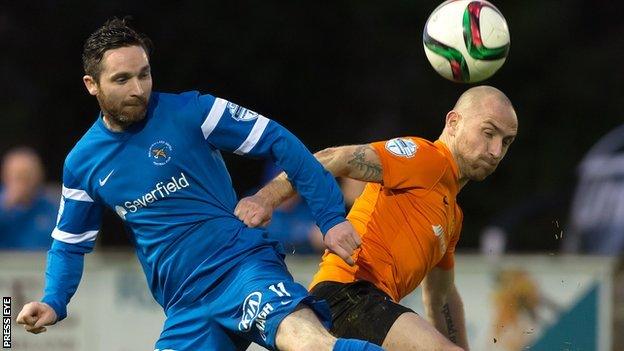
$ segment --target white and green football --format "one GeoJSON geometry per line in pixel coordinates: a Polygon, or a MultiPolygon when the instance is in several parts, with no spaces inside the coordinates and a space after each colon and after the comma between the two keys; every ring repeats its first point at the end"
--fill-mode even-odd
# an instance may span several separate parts
{"type": "Polygon", "coordinates": [[[456,82],[473,83],[487,79],[491,76],[502,66],[506,59],[510,48],[510,36],[507,23],[501,12],[489,2],[484,0],[447,0],[434,10],[427,20],[423,33],[423,43],[426,56],[433,67],[439,74],[448,79],[456,82]]]}

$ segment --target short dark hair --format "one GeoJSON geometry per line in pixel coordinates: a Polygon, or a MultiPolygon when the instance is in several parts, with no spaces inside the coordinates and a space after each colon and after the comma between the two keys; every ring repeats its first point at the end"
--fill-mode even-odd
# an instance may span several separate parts
{"type": "Polygon", "coordinates": [[[82,56],[83,66],[85,74],[92,76],[98,82],[102,68],[101,61],[106,51],[122,47],[135,46],[141,46],[149,56],[152,46],[150,39],[146,36],[137,32],[127,25],[128,17],[122,19],[116,18],[109,19],[102,26],[89,36],[85,42],[82,56]]]}

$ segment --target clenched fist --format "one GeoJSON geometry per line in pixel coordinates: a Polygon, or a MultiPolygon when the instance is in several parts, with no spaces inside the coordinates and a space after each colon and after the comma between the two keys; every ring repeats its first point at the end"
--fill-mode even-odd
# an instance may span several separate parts
{"type": "Polygon", "coordinates": [[[234,214],[250,228],[261,226],[267,226],[271,220],[273,208],[268,202],[267,200],[258,195],[251,195],[253,196],[246,197],[240,200],[235,209],[234,214]]]}
{"type": "Polygon", "coordinates": [[[351,256],[356,249],[360,247],[362,240],[349,221],[345,221],[340,223],[329,229],[324,238],[324,244],[329,250],[339,256],[347,263],[352,266],[355,264],[351,256]]]}
{"type": "Polygon", "coordinates": [[[18,315],[17,319],[17,323],[23,325],[26,331],[37,334],[47,331],[46,326],[56,323],[57,317],[56,313],[48,304],[39,302],[30,302],[24,306],[18,315]]]}

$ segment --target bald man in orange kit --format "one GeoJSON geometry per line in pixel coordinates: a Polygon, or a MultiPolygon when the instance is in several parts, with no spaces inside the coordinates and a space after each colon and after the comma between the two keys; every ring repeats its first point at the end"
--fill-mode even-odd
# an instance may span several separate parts
{"type": "MultiPolygon", "coordinates": [[[[470,180],[481,181],[493,172],[504,157],[517,133],[518,123],[515,111],[509,99],[498,89],[488,86],[478,86],[464,92],[446,117],[445,126],[438,140],[431,142],[421,138],[408,136],[367,144],[329,148],[314,154],[324,167],[336,177],[347,177],[368,182],[361,196],[357,199],[347,217],[362,238],[362,245],[353,255],[351,265],[327,250],[310,286],[311,293],[327,300],[330,305],[334,325],[331,331],[338,336],[364,339],[375,343],[387,350],[468,350],[462,301],[454,283],[454,253],[460,234],[463,217],[456,199],[458,193],[470,180]],[[422,283],[423,301],[428,321],[398,303],[422,283]]],[[[283,173],[255,194],[240,201],[234,213],[248,225],[255,226],[268,222],[275,207],[294,194],[294,189],[283,173]]]]}

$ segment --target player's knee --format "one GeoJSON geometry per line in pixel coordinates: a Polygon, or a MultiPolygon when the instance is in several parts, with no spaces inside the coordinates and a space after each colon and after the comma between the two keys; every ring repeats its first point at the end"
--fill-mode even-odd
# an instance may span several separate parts
{"type": "Polygon", "coordinates": [[[302,305],[301,307],[282,320],[278,328],[276,338],[276,344],[279,350],[288,351],[319,351],[332,350],[335,339],[323,326],[311,309],[302,305]]]}

